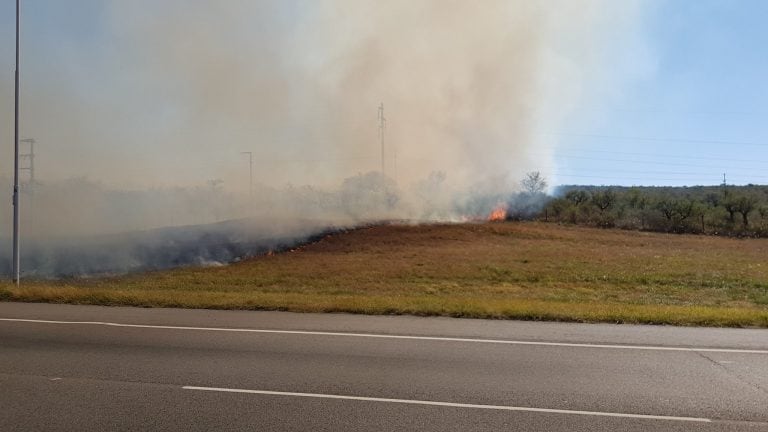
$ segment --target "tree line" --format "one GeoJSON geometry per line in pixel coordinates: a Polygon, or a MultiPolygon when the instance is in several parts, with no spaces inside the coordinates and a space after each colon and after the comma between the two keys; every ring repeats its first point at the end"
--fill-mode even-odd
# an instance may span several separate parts
{"type": "Polygon", "coordinates": [[[594,186],[561,186],[543,208],[538,218],[546,221],[603,227],[681,233],[699,233],[703,234],[768,237],[768,186],[751,185],[743,186],[722,186],[669,187],[616,187],[594,186]]]}

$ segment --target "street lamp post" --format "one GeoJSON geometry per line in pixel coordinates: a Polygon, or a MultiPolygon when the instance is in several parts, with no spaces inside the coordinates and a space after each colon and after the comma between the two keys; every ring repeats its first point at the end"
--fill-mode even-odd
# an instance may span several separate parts
{"type": "Polygon", "coordinates": [[[19,237],[19,210],[20,206],[19,197],[19,30],[20,0],[16,0],[16,16],[15,71],[15,88],[14,131],[14,172],[13,195],[13,236],[12,271],[14,281],[18,286],[20,283],[20,260],[19,237]]]}

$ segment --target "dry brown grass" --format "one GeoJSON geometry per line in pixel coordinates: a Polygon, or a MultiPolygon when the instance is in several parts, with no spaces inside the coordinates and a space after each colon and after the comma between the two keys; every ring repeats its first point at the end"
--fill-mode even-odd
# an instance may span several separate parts
{"type": "Polygon", "coordinates": [[[399,313],[474,317],[768,327],[768,240],[724,238],[605,230],[534,223],[492,223],[439,225],[389,225],[366,228],[328,237],[295,251],[260,257],[222,268],[192,268],[115,278],[56,282],[27,282],[20,288],[0,283],[0,297],[8,300],[240,309],[270,309],[304,311],[337,311],[374,314],[399,313]]]}

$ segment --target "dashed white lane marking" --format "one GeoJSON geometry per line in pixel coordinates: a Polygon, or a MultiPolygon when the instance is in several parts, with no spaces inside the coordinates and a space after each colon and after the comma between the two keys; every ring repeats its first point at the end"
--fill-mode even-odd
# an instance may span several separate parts
{"type": "Polygon", "coordinates": [[[279,396],[359,401],[433,406],[506,411],[531,412],[540,413],[574,415],[612,417],[658,420],[695,422],[713,422],[707,418],[667,416],[608,412],[572,410],[541,408],[495,405],[459,403],[420,400],[398,399],[327,394],[303,393],[224,388],[189,386],[181,387],[186,390],[208,391],[212,392],[239,393],[279,396]]]}
{"type": "Polygon", "coordinates": [[[671,351],[752,354],[768,354],[768,350],[720,348],[664,346],[599,344],[556,342],[508,340],[498,339],[484,339],[430,336],[396,335],[388,334],[358,333],[290,330],[205,327],[129,324],[107,322],[87,321],[64,321],[6,318],[0,318],[0,321],[13,322],[72,325],[90,325],[114,327],[174,330],[272,334],[302,335],[319,336],[370,338],[450,342],[540,346],[613,349],[671,351]]]}

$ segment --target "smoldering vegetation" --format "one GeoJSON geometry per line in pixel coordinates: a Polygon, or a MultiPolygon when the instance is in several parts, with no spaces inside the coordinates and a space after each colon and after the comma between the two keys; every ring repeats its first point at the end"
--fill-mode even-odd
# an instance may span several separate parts
{"type": "MultiPolygon", "coordinates": [[[[344,229],[326,221],[297,219],[292,221],[252,218],[209,224],[162,228],[140,231],[82,237],[46,238],[33,237],[24,242],[21,255],[23,276],[35,278],[50,278],[116,275],[139,271],[157,270],[188,266],[220,266],[261,254],[284,251],[305,242],[310,242],[323,236],[344,229]]],[[[10,272],[10,263],[8,255],[1,255],[0,264],[10,272]]],[[[6,240],[4,246],[10,246],[6,240]]]]}
{"type": "MultiPolygon", "coordinates": [[[[273,188],[258,185],[252,194],[228,193],[215,181],[199,187],[129,191],[112,189],[100,183],[81,178],[56,183],[28,185],[22,195],[22,265],[24,276],[40,278],[109,275],[186,266],[219,266],[262,254],[290,249],[328,234],[366,224],[387,222],[406,223],[465,221],[484,221],[501,202],[508,218],[528,218],[540,206],[529,192],[506,192],[516,187],[499,178],[495,185],[479,184],[460,192],[447,188],[445,174],[437,172],[403,190],[391,179],[378,172],[370,172],[345,179],[337,188],[321,189],[312,186],[273,188]]],[[[10,273],[10,238],[4,237],[0,251],[0,268],[10,273]]],[[[1,223],[11,224],[7,216],[1,223]]]]}

